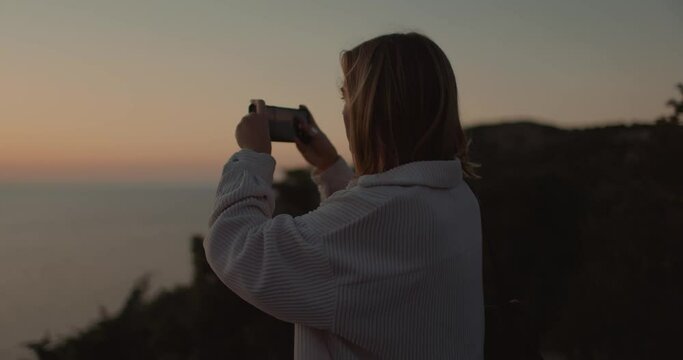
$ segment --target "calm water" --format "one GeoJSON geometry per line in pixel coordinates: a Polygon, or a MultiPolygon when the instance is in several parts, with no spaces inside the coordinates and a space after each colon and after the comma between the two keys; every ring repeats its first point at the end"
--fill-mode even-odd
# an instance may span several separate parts
{"type": "Polygon", "coordinates": [[[119,310],[134,282],[145,273],[151,273],[151,296],[162,287],[188,283],[191,276],[190,251],[190,237],[195,233],[205,234],[210,210],[213,203],[214,188],[210,186],[132,185],[0,185],[0,359],[33,358],[30,352],[22,349],[20,343],[27,340],[37,340],[47,333],[53,338],[71,334],[98,319],[101,305],[111,314],[119,310]]]}

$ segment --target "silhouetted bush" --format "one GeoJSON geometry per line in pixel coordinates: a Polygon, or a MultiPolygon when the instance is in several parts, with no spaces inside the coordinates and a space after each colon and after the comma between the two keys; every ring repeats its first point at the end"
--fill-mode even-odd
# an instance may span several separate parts
{"type": "Polygon", "coordinates": [[[678,83],[677,87],[680,93],[681,99],[677,100],[672,98],[665,105],[672,107],[672,114],[668,116],[662,116],[657,119],[656,122],[657,125],[677,125],[681,124],[681,116],[683,116],[683,83],[678,83]]]}

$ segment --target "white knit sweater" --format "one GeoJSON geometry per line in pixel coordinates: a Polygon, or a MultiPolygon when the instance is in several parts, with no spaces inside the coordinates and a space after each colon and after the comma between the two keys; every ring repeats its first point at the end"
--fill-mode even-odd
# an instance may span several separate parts
{"type": "Polygon", "coordinates": [[[460,160],[415,162],[402,165],[385,172],[352,179],[352,171],[342,159],[322,173],[312,172],[312,178],[318,184],[322,200],[319,208],[301,216],[279,215],[273,218],[274,196],[272,182],[275,160],[271,155],[241,149],[231,157],[223,169],[209,231],[204,246],[209,264],[224,284],[242,298],[273,317],[295,324],[294,359],[483,359],[484,322],[480,210],[477,199],[463,179],[460,160]]]}

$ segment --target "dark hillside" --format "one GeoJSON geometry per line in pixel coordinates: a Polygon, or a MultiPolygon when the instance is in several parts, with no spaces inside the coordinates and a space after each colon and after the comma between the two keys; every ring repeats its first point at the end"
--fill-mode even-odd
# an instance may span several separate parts
{"type": "Polygon", "coordinates": [[[636,125],[564,131],[530,123],[471,128],[469,134],[473,140],[471,159],[484,165],[479,170],[484,179],[468,181],[481,201],[484,237],[488,255],[486,273],[489,335],[487,347],[492,358],[505,358],[505,351],[527,344],[574,355],[578,358],[643,359],[667,354],[680,334],[681,312],[675,309],[683,300],[683,291],[677,278],[682,274],[680,257],[683,235],[683,170],[681,166],[683,127],[636,125]]]}
{"type": "MultiPolygon", "coordinates": [[[[480,200],[485,244],[485,280],[487,311],[487,359],[531,358],[536,349],[574,359],[642,359],[671,358],[681,335],[683,292],[681,285],[683,241],[683,127],[672,124],[616,126],[576,130],[564,130],[529,122],[474,127],[466,130],[472,139],[471,160],[483,164],[478,170],[483,179],[467,181],[480,200]]],[[[206,263],[199,235],[192,240],[195,274],[193,283],[146,298],[146,280],[135,286],[122,310],[113,316],[105,315],[87,329],[59,342],[46,339],[30,345],[41,359],[287,359],[292,357],[292,326],[270,318],[236,297],[219,282],[206,263]]],[[[302,214],[316,207],[319,198],[306,169],[291,171],[284,182],[274,185],[279,194],[277,213],[302,214]]]]}

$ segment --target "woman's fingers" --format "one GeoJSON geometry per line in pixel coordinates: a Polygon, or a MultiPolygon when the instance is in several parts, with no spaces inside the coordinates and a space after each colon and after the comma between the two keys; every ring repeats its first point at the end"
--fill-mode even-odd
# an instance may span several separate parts
{"type": "Polygon", "coordinates": [[[309,120],[311,125],[315,127],[317,127],[317,124],[312,114],[306,105],[300,104],[299,107],[304,110],[308,113],[309,120]]]}
{"type": "Polygon", "coordinates": [[[256,113],[261,114],[265,114],[266,110],[266,108],[265,101],[261,99],[253,99],[252,98],[251,103],[255,104],[256,109],[256,113]]]}
{"type": "Polygon", "coordinates": [[[313,126],[307,122],[299,119],[297,122],[299,130],[303,131],[309,138],[313,139],[313,138],[319,131],[313,126]]]}
{"type": "Polygon", "coordinates": [[[300,121],[299,123],[307,135],[311,136],[313,135],[312,132],[311,126],[308,122],[304,121],[300,121]]]}
{"type": "Polygon", "coordinates": [[[311,137],[315,136],[316,135],[320,132],[315,125],[313,125],[307,124],[306,127],[307,125],[308,132],[311,137]]]}

